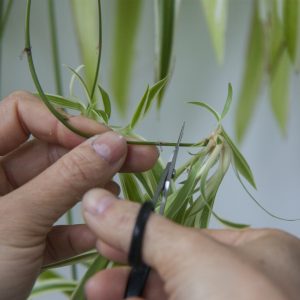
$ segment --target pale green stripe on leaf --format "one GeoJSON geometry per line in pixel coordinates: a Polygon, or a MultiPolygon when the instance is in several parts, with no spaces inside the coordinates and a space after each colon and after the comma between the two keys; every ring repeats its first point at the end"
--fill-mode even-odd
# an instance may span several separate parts
{"type": "Polygon", "coordinates": [[[116,0],[116,9],[114,30],[113,43],[113,53],[111,56],[112,65],[111,82],[112,90],[118,110],[124,117],[128,106],[128,96],[131,79],[131,73],[135,55],[135,43],[139,27],[143,1],[141,0],[116,0]]]}
{"type": "Polygon", "coordinates": [[[88,90],[91,90],[94,80],[97,64],[99,47],[98,30],[98,15],[97,0],[81,1],[83,0],[71,0],[71,4],[74,17],[76,31],[83,63],[85,66],[85,77],[87,84],[88,90]]]}
{"type": "Polygon", "coordinates": [[[76,288],[77,284],[77,282],[69,280],[61,279],[45,279],[47,280],[37,281],[30,295],[29,299],[34,299],[34,298],[43,294],[47,294],[51,292],[71,292],[76,288]]]}
{"type": "Polygon", "coordinates": [[[144,196],[141,190],[138,182],[134,175],[129,173],[120,173],[119,176],[123,193],[124,197],[129,200],[140,203],[144,202],[144,196]]]}
{"type": "Polygon", "coordinates": [[[228,4],[228,0],[201,0],[203,7],[204,12],[213,44],[216,55],[219,63],[222,63],[224,59],[225,35],[227,24],[228,4]]]}
{"type": "Polygon", "coordinates": [[[264,45],[263,26],[260,20],[257,6],[256,4],[250,26],[251,31],[250,33],[245,62],[243,79],[240,92],[239,94],[235,120],[235,132],[239,142],[242,140],[248,127],[254,111],[258,98],[262,84],[262,82],[264,71],[264,45]]]}

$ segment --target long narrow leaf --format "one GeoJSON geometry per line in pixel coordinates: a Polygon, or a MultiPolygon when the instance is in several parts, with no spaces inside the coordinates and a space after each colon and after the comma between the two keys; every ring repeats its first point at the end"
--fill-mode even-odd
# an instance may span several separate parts
{"type": "Polygon", "coordinates": [[[113,41],[113,55],[111,56],[112,62],[112,68],[111,79],[112,91],[115,98],[115,102],[120,113],[124,117],[128,104],[128,96],[131,79],[131,72],[134,61],[135,43],[139,27],[143,1],[139,0],[116,0],[116,10],[113,41]]]}
{"type": "Polygon", "coordinates": [[[228,0],[202,0],[203,7],[206,19],[208,25],[214,48],[219,63],[223,63],[224,55],[225,35],[227,22],[228,0]]]}
{"type": "Polygon", "coordinates": [[[189,102],[187,103],[195,105],[200,106],[206,109],[213,114],[217,121],[220,122],[221,118],[221,117],[211,106],[204,102],[189,102]]]}
{"type": "MultiPolygon", "coordinates": [[[[174,35],[176,19],[178,13],[180,2],[179,0],[154,0],[155,10],[155,75],[155,81],[159,81],[169,75],[172,58],[173,44],[174,35]]],[[[162,90],[159,95],[157,105],[158,103],[158,109],[161,105],[164,93],[164,90],[162,90]]]]}
{"type": "Polygon", "coordinates": [[[144,197],[143,193],[142,193],[137,180],[135,178],[133,174],[125,173],[120,173],[119,176],[122,188],[123,193],[125,198],[135,202],[141,203],[144,201],[144,197]]]}
{"type": "Polygon", "coordinates": [[[148,86],[144,94],[139,103],[135,112],[134,113],[129,126],[131,129],[135,129],[134,128],[139,120],[140,120],[143,114],[143,111],[147,102],[147,100],[149,96],[149,86],[148,86]]]}
{"type": "Polygon", "coordinates": [[[84,300],[86,299],[84,291],[84,287],[87,280],[97,272],[106,268],[109,262],[107,259],[101,256],[98,256],[94,261],[83,277],[70,298],[70,300],[84,300]]]}
{"type": "Polygon", "coordinates": [[[95,258],[98,254],[98,252],[94,250],[93,251],[89,251],[70,258],[66,259],[50,264],[43,266],[43,270],[48,270],[43,273],[45,273],[49,271],[49,269],[56,268],[58,268],[66,266],[71,265],[89,260],[95,259],[95,258]]]}
{"type": "MultiPolygon", "coordinates": [[[[64,108],[66,108],[79,111],[79,112],[83,112],[85,109],[84,105],[79,102],[74,101],[70,99],[68,99],[62,96],[50,94],[45,94],[47,97],[49,101],[58,106],[64,108]]],[[[40,97],[39,96],[38,93],[36,96],[40,97]]]]}
{"type": "Polygon", "coordinates": [[[76,288],[77,284],[77,282],[63,279],[50,279],[46,280],[43,280],[39,282],[37,282],[32,291],[29,299],[32,299],[43,294],[51,292],[71,292],[76,288]]]}
{"type": "Polygon", "coordinates": [[[100,85],[98,85],[98,89],[99,89],[101,95],[104,108],[105,113],[107,114],[108,118],[109,119],[111,115],[111,103],[109,95],[100,85]]]}
{"type": "Polygon", "coordinates": [[[232,100],[232,87],[230,83],[228,85],[228,92],[226,101],[221,115],[221,119],[225,119],[224,118],[228,112],[230,108],[232,100]]]}
{"type": "Polygon", "coordinates": [[[298,72],[300,69],[300,4],[299,0],[284,0],[284,20],[285,38],[287,45],[288,52],[292,62],[295,66],[298,72]]]}
{"type": "Polygon", "coordinates": [[[91,90],[94,80],[97,64],[99,47],[102,47],[97,43],[99,43],[98,34],[98,17],[97,0],[81,1],[83,0],[71,0],[72,10],[73,13],[78,42],[79,43],[82,60],[85,67],[85,78],[87,83],[87,87],[88,91],[91,90]]]}
{"type": "Polygon", "coordinates": [[[253,174],[250,167],[247,162],[246,160],[230,138],[224,129],[222,131],[222,135],[225,139],[232,151],[233,155],[234,163],[237,169],[250,184],[255,188],[256,188],[256,186],[253,174]]]}
{"type": "Polygon", "coordinates": [[[263,26],[259,17],[257,2],[255,2],[255,7],[250,27],[251,29],[245,61],[244,73],[243,77],[242,86],[239,94],[235,120],[235,131],[238,141],[242,141],[251,119],[257,102],[261,87],[264,71],[264,43],[263,26]]]}

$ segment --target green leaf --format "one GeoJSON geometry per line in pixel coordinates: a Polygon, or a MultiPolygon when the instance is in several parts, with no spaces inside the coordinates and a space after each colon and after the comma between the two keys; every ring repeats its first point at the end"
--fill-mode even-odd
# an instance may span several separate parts
{"type": "Polygon", "coordinates": [[[236,112],[235,125],[235,131],[238,141],[241,142],[248,127],[256,106],[262,83],[264,71],[264,44],[263,25],[260,20],[258,11],[257,2],[256,1],[250,28],[251,28],[245,61],[244,73],[243,77],[242,86],[239,94],[236,112]]]}
{"type": "Polygon", "coordinates": [[[234,168],[235,174],[243,188],[249,196],[255,203],[257,205],[265,212],[272,217],[279,220],[283,221],[287,221],[291,222],[300,221],[300,218],[284,218],[276,215],[272,213],[268,210],[257,200],[256,199],[249,191],[243,182],[242,179],[239,174],[238,170],[235,165],[234,168]]]}
{"type": "MultiPolygon", "coordinates": [[[[46,95],[48,100],[59,107],[66,108],[83,112],[85,109],[84,105],[79,102],[77,102],[62,96],[50,94],[44,94],[46,95]]],[[[34,94],[38,97],[41,97],[37,94],[34,94]]]]}
{"type": "Polygon", "coordinates": [[[221,115],[221,119],[223,119],[225,117],[229,110],[232,102],[232,87],[230,83],[228,85],[228,92],[226,101],[221,115]]]}
{"type": "Polygon", "coordinates": [[[111,103],[110,98],[107,92],[99,85],[98,84],[98,88],[99,90],[101,95],[104,108],[105,113],[107,114],[108,118],[109,119],[111,115],[111,103]]]}
{"type": "Polygon", "coordinates": [[[63,279],[45,279],[47,280],[37,281],[30,295],[29,299],[32,299],[43,294],[53,292],[71,292],[76,288],[77,284],[77,282],[69,280],[63,279]]]}
{"type": "Polygon", "coordinates": [[[224,59],[224,55],[225,35],[227,23],[228,1],[226,0],[202,0],[202,3],[206,19],[209,29],[216,55],[219,63],[222,63],[224,59]]]}
{"type": "Polygon", "coordinates": [[[223,128],[221,134],[225,139],[231,149],[232,150],[234,163],[237,169],[250,184],[256,189],[256,186],[253,174],[246,160],[230,138],[227,134],[223,128]]]}
{"type": "Polygon", "coordinates": [[[274,115],[280,128],[282,133],[285,134],[286,130],[286,126],[288,114],[289,100],[289,88],[290,68],[290,64],[288,54],[286,50],[286,42],[284,39],[284,30],[283,25],[278,15],[278,11],[276,3],[274,1],[272,8],[270,16],[272,26],[270,30],[270,54],[269,71],[270,81],[269,88],[271,104],[274,115]]]}
{"type": "Polygon", "coordinates": [[[166,85],[168,81],[168,77],[165,77],[156,83],[150,88],[149,93],[148,99],[147,99],[144,111],[144,115],[146,115],[146,114],[151,106],[151,105],[153,101],[157,95],[166,85]]]}
{"type": "Polygon", "coordinates": [[[171,219],[174,220],[179,211],[184,207],[185,207],[187,202],[188,202],[189,198],[193,193],[195,186],[197,182],[196,180],[198,171],[202,163],[202,159],[199,159],[192,167],[188,175],[188,176],[181,188],[169,196],[169,198],[167,202],[166,211],[166,216],[171,219]]]}
{"type": "Polygon", "coordinates": [[[131,129],[135,129],[134,128],[142,116],[142,113],[144,109],[146,103],[149,96],[149,92],[150,92],[149,86],[147,86],[147,88],[144,94],[139,103],[135,112],[136,113],[134,113],[129,126],[131,129]]]}
{"type": "Polygon", "coordinates": [[[109,262],[107,259],[101,256],[98,256],[94,261],[83,277],[70,298],[70,300],[84,300],[86,299],[84,290],[85,284],[89,278],[95,274],[97,272],[106,268],[109,262]]]}
{"type": "Polygon", "coordinates": [[[269,86],[270,90],[271,102],[273,112],[276,119],[278,123],[282,133],[285,134],[286,132],[286,127],[288,119],[289,99],[290,67],[290,63],[287,52],[285,50],[279,59],[278,65],[274,71],[271,75],[271,81],[269,86]]]}
{"type": "Polygon", "coordinates": [[[107,115],[105,111],[98,109],[92,109],[92,111],[96,114],[97,114],[98,117],[100,117],[100,119],[104,121],[105,125],[106,123],[107,125],[109,120],[107,115]]]}
{"type": "Polygon", "coordinates": [[[113,40],[113,55],[111,55],[112,61],[111,83],[117,107],[120,113],[124,116],[128,107],[128,95],[131,76],[132,66],[135,60],[135,43],[137,36],[142,9],[143,1],[139,0],[117,0],[115,9],[116,13],[114,20],[115,20],[113,40]]]}
{"type": "Polygon", "coordinates": [[[4,9],[4,1],[2,0],[0,4],[0,43],[1,45],[3,35],[5,31],[7,23],[8,20],[11,13],[12,5],[13,7],[14,0],[8,0],[6,5],[4,9]]]}
{"type": "Polygon", "coordinates": [[[70,88],[70,93],[72,96],[73,90],[73,85],[76,77],[81,84],[83,88],[85,93],[88,100],[91,101],[89,94],[88,88],[84,80],[79,73],[79,71],[84,67],[80,66],[76,69],[73,69],[72,67],[65,65],[73,74],[72,79],[71,77],[70,88]]]}
{"type": "Polygon", "coordinates": [[[221,223],[226,226],[230,227],[231,228],[242,229],[250,227],[250,225],[240,223],[236,223],[225,219],[223,218],[222,218],[214,212],[212,212],[214,217],[221,223]]]}
{"type": "Polygon", "coordinates": [[[42,271],[42,272],[39,276],[37,280],[42,281],[40,280],[55,279],[63,278],[62,275],[61,275],[56,272],[52,270],[49,270],[45,269],[47,270],[42,271]]]}
{"type": "MultiPolygon", "coordinates": [[[[176,20],[178,13],[180,2],[179,0],[154,0],[155,24],[155,81],[158,81],[168,76],[169,75],[172,58],[173,44],[176,20]]],[[[164,93],[164,88],[159,95],[157,104],[159,109],[161,105],[164,93]]]]}
{"type": "Polygon", "coordinates": [[[42,270],[48,270],[44,272],[42,274],[49,272],[52,272],[47,269],[58,268],[75,264],[89,260],[95,259],[95,258],[98,254],[98,252],[94,250],[92,250],[66,259],[50,264],[43,266],[42,270]]]}
{"type": "Polygon", "coordinates": [[[203,107],[213,114],[217,121],[219,122],[221,121],[221,117],[211,106],[204,102],[189,102],[187,103],[197,105],[203,107]]]}
{"type": "Polygon", "coordinates": [[[73,13],[78,42],[80,47],[80,51],[83,63],[85,67],[85,78],[87,85],[87,91],[91,90],[94,80],[96,70],[97,66],[99,47],[102,47],[99,44],[99,35],[98,28],[99,26],[98,21],[99,19],[97,5],[97,0],[81,1],[83,0],[71,0],[72,11],[73,13]]]}
{"type": "Polygon", "coordinates": [[[120,173],[119,176],[122,188],[123,193],[125,198],[132,201],[139,203],[143,203],[144,201],[144,196],[140,188],[138,183],[133,174],[127,173],[120,173]]]}
{"type": "Polygon", "coordinates": [[[285,38],[287,45],[288,52],[291,60],[295,66],[298,72],[300,69],[300,4],[299,0],[285,0],[284,3],[284,24],[285,38]]]}

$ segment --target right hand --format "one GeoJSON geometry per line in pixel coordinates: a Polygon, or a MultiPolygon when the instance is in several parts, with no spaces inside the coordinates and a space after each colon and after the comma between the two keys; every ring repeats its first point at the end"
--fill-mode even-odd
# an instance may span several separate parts
{"type": "MultiPolygon", "coordinates": [[[[156,214],[152,214],[147,223],[144,237],[143,250],[143,259],[152,269],[145,290],[145,299],[199,300],[256,299],[269,300],[299,299],[300,291],[300,240],[281,231],[268,229],[226,230],[202,230],[186,228],[178,225],[156,214]]],[[[84,197],[83,206],[83,214],[87,224],[97,237],[97,247],[101,254],[115,261],[126,263],[134,225],[140,206],[135,203],[119,200],[109,192],[101,189],[90,190],[84,197]]],[[[129,266],[103,270],[90,279],[86,286],[87,299],[92,300],[123,299],[125,289],[130,270],[129,266]]]]}

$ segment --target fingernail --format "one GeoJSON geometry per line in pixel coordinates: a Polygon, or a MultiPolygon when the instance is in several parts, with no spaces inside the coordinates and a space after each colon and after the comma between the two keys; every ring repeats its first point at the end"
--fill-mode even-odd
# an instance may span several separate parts
{"type": "Polygon", "coordinates": [[[92,145],[96,153],[109,163],[114,163],[120,160],[126,153],[126,141],[124,137],[116,133],[112,132],[108,132],[103,134],[102,134],[91,139],[92,145]]]}
{"type": "Polygon", "coordinates": [[[100,215],[104,213],[107,209],[107,208],[111,206],[115,200],[115,198],[111,196],[107,196],[102,198],[91,197],[87,198],[84,200],[83,205],[84,210],[93,215],[100,215]]]}

